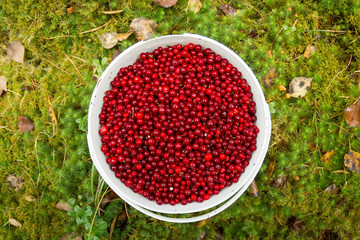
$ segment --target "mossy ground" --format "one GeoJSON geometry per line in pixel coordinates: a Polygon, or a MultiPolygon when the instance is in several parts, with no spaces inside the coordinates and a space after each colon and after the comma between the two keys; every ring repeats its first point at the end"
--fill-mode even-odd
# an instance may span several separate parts
{"type": "MultiPolygon", "coordinates": [[[[96,35],[106,32],[126,32],[132,18],[146,17],[157,22],[156,36],[188,32],[200,34],[218,40],[238,53],[248,63],[260,81],[274,66],[279,74],[271,88],[263,88],[267,99],[272,102],[273,113],[272,118],[273,129],[269,152],[256,179],[261,196],[255,198],[246,193],[231,207],[209,221],[200,229],[196,223],[180,225],[162,222],[148,217],[128,206],[128,219],[125,214],[124,201],[113,201],[95,221],[105,220],[109,233],[111,224],[116,216],[112,239],[135,239],[142,238],[163,239],[196,239],[205,233],[205,239],[215,239],[219,232],[225,239],[259,238],[270,239],[314,239],[334,237],[353,239],[360,236],[359,224],[360,200],[360,176],[352,173],[344,174],[343,157],[349,150],[360,151],[360,127],[348,128],[343,116],[343,110],[360,96],[360,77],[353,72],[360,69],[360,13],[358,1],[344,0],[301,1],[297,0],[231,1],[239,11],[235,17],[223,16],[218,8],[222,1],[203,1],[203,7],[198,14],[187,11],[187,1],[179,0],[176,6],[166,9],[154,5],[151,0],[143,1],[112,1],[108,0],[92,1],[26,1],[2,0],[0,8],[0,74],[8,78],[8,92],[0,98],[0,183],[0,237],[6,239],[58,239],[69,231],[84,234],[87,230],[72,217],[54,207],[59,200],[76,199],[76,205],[82,206],[94,198],[98,184],[98,175],[91,172],[92,165],[87,148],[85,123],[90,95],[96,83],[92,77],[94,68],[91,60],[110,56],[116,48],[108,50],[102,48],[96,35]],[[279,84],[288,86],[292,78],[300,76],[313,77],[312,87],[304,98],[285,99],[285,93],[276,89],[279,84]],[[15,39],[22,42],[26,50],[24,64],[19,64],[6,57],[7,44],[15,39]],[[18,192],[10,190],[6,184],[6,177],[10,174],[21,176],[26,183],[18,192]],[[35,123],[34,131],[22,134],[16,126],[18,116],[25,116],[35,123]],[[49,98],[60,122],[55,126],[51,123],[48,113],[49,98]],[[316,53],[308,59],[301,56],[308,44],[316,45],[316,53]],[[284,188],[273,187],[270,183],[283,176],[289,176],[284,188]],[[328,166],[321,161],[321,155],[330,150],[336,151],[328,166]],[[338,194],[330,195],[323,191],[334,182],[341,190],[338,194]],[[294,217],[304,225],[298,232],[289,224],[294,217]],[[13,217],[24,225],[21,229],[5,223],[13,217]],[[268,178],[267,169],[270,161],[276,161],[275,171],[268,178]],[[122,13],[107,16],[101,11],[124,9],[122,13]],[[95,32],[79,34],[84,31],[103,25],[110,23],[95,32]],[[25,201],[24,195],[32,195],[36,200],[32,202],[25,201]],[[247,35],[250,29],[257,32],[256,39],[247,35]],[[66,9],[72,6],[75,12],[68,14],[66,9]],[[34,86],[34,90],[21,90],[26,86],[34,86]],[[291,31],[293,25],[297,30],[291,31]]],[[[134,36],[118,44],[118,48],[125,49],[137,41],[134,36]]],[[[96,204],[90,204],[92,211],[96,209],[96,204]]]]}

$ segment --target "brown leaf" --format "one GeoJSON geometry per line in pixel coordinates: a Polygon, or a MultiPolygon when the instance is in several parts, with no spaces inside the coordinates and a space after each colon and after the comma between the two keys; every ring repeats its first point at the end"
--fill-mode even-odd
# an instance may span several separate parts
{"type": "Polygon", "coordinates": [[[134,31],[129,30],[131,31],[129,31],[126,33],[124,33],[116,34],[115,37],[118,41],[122,41],[127,39],[133,32],[134,31]]]}
{"type": "Polygon", "coordinates": [[[7,185],[14,189],[16,191],[20,190],[20,189],[24,183],[23,179],[21,177],[11,174],[6,177],[7,185]]]}
{"type": "Polygon", "coordinates": [[[360,172],[360,154],[357,152],[350,150],[351,151],[346,154],[345,153],[344,160],[344,165],[351,171],[357,174],[360,172]]]}
{"type": "Polygon", "coordinates": [[[27,118],[23,116],[21,116],[18,118],[17,125],[18,127],[21,131],[23,133],[31,131],[34,127],[34,124],[27,118]]]}
{"type": "Polygon", "coordinates": [[[297,219],[295,216],[293,216],[288,219],[288,225],[293,229],[297,231],[301,231],[304,227],[304,221],[302,220],[297,219]]]}
{"type": "Polygon", "coordinates": [[[74,12],[74,8],[72,6],[67,8],[67,13],[70,14],[74,12]]]}
{"type": "Polygon", "coordinates": [[[73,233],[68,233],[64,235],[59,239],[61,240],[80,240],[84,239],[75,232],[71,232],[73,233]]]}
{"type": "Polygon", "coordinates": [[[169,8],[173,6],[177,3],[177,0],[153,0],[153,1],[155,4],[165,8],[169,8]]]}
{"type": "Polygon", "coordinates": [[[1,97],[2,93],[7,91],[7,80],[4,76],[0,76],[0,95],[1,97]]]}
{"type": "Polygon", "coordinates": [[[70,205],[66,202],[59,201],[56,205],[55,207],[60,210],[67,211],[71,211],[70,205]]]}
{"type": "Polygon", "coordinates": [[[51,104],[50,100],[49,98],[49,103],[48,110],[50,119],[53,124],[57,124],[58,123],[56,117],[56,115],[53,109],[52,102],[51,104]]]}
{"type": "Polygon", "coordinates": [[[248,34],[246,35],[251,38],[256,38],[258,35],[257,31],[253,30],[249,30],[248,34]]]}
{"type": "Polygon", "coordinates": [[[289,86],[289,93],[291,97],[299,98],[305,96],[311,85],[313,78],[297,77],[291,81],[291,82],[289,86]]]}
{"type": "Polygon", "coordinates": [[[111,61],[113,61],[116,57],[122,53],[122,51],[119,47],[119,49],[115,50],[112,56],[111,61]]]}
{"type": "Polygon", "coordinates": [[[15,219],[11,218],[9,218],[8,223],[16,227],[17,227],[21,228],[22,226],[22,224],[15,219]]]}
{"type": "Polygon", "coordinates": [[[312,54],[316,51],[316,47],[312,45],[309,44],[309,46],[308,44],[303,55],[304,58],[310,58],[312,54]]]}
{"type": "Polygon", "coordinates": [[[146,18],[140,17],[142,18],[137,18],[133,19],[130,25],[130,29],[135,32],[137,39],[141,41],[142,40],[147,40],[153,37],[155,31],[155,27],[158,25],[155,22],[146,18]]]}
{"type": "Polygon", "coordinates": [[[360,101],[357,102],[357,103],[350,106],[344,110],[344,113],[345,119],[349,127],[355,127],[359,125],[360,123],[360,101]]]}
{"type": "Polygon", "coordinates": [[[323,191],[330,194],[337,194],[339,192],[339,188],[334,184],[332,184],[323,191]]]}
{"type": "Polygon", "coordinates": [[[24,59],[25,49],[23,45],[20,42],[16,41],[12,41],[8,46],[7,50],[7,54],[10,58],[16,62],[20,63],[24,63],[24,59]]]}
{"type": "Polygon", "coordinates": [[[278,74],[277,73],[276,68],[271,69],[268,73],[267,73],[263,79],[263,82],[266,87],[271,87],[273,84],[274,78],[277,77],[278,74]]]}
{"type": "Polygon", "coordinates": [[[197,13],[201,10],[202,6],[202,4],[200,0],[189,0],[188,2],[188,6],[189,10],[194,12],[197,13]]]}
{"type": "Polygon", "coordinates": [[[276,188],[280,188],[284,189],[286,188],[286,184],[288,180],[288,176],[285,175],[275,180],[271,185],[272,187],[276,188]]]}
{"type": "Polygon", "coordinates": [[[329,151],[331,152],[326,152],[323,156],[322,154],[321,160],[327,165],[331,164],[330,163],[330,159],[335,155],[335,151],[333,150],[329,151]]]}
{"type": "Polygon", "coordinates": [[[36,200],[33,196],[29,195],[24,195],[25,200],[29,202],[31,202],[36,200]]]}
{"type": "Polygon", "coordinates": [[[118,40],[115,36],[118,34],[114,32],[109,33],[107,32],[101,35],[98,35],[98,39],[99,38],[102,45],[105,49],[109,49],[113,47],[117,44],[118,40]]]}
{"type": "Polygon", "coordinates": [[[219,8],[224,15],[235,16],[238,11],[239,10],[235,8],[229,4],[221,4],[219,8]]]}
{"type": "Polygon", "coordinates": [[[209,218],[205,219],[199,222],[198,226],[196,227],[200,229],[201,228],[204,226],[205,226],[206,223],[210,221],[209,220],[212,218],[209,218]]]}
{"type": "Polygon", "coordinates": [[[254,179],[250,185],[250,193],[252,197],[256,197],[259,196],[259,191],[255,180],[254,179]]]}

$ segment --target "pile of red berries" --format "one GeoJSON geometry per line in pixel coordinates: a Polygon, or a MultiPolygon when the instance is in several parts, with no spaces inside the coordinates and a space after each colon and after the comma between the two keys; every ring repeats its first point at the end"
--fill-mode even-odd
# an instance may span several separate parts
{"type": "Polygon", "coordinates": [[[111,83],[111,90],[106,91],[101,112],[99,116],[101,127],[99,131],[102,143],[101,150],[107,157],[106,161],[115,174],[127,187],[151,200],[155,200],[159,204],[186,204],[194,201],[201,202],[217,194],[224,188],[238,181],[256,148],[256,139],[259,129],[254,125],[256,108],[250,88],[240,72],[225,59],[208,48],[204,49],[200,46],[191,43],[184,46],[180,44],[164,48],[160,46],[152,52],[141,53],[135,63],[121,69],[111,83]]]}

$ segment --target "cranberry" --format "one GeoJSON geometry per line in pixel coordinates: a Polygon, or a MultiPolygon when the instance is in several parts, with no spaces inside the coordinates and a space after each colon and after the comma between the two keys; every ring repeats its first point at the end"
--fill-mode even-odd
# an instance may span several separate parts
{"type": "Polygon", "coordinates": [[[256,107],[250,87],[242,76],[241,72],[220,55],[215,54],[210,48],[203,49],[200,45],[190,43],[184,46],[179,44],[165,48],[160,47],[151,52],[143,52],[133,65],[121,68],[115,78],[110,84],[112,88],[105,92],[99,120],[100,124],[101,150],[106,155],[106,161],[117,178],[133,191],[158,204],[183,204],[207,201],[213,194],[217,195],[224,188],[237,182],[248,165],[252,154],[257,148],[256,139],[260,129],[255,125],[256,117],[256,107]]]}

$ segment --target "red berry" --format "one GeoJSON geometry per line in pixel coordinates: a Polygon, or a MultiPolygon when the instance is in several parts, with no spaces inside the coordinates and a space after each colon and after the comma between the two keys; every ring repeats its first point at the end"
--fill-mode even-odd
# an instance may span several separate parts
{"type": "Polygon", "coordinates": [[[179,44],[173,46],[159,47],[153,51],[141,53],[139,58],[131,65],[121,68],[110,85],[111,89],[105,92],[103,103],[99,116],[101,143],[101,150],[106,157],[106,162],[119,180],[135,192],[152,201],[155,200],[159,204],[187,204],[194,201],[201,202],[208,200],[212,194],[217,195],[224,188],[238,181],[250,161],[252,152],[256,151],[256,138],[260,130],[256,125],[256,107],[250,87],[239,71],[227,60],[216,54],[209,48],[204,49],[199,45],[190,43],[183,46],[179,44]]]}
{"type": "Polygon", "coordinates": [[[207,162],[208,161],[212,160],[213,156],[209,153],[207,153],[204,158],[207,162]]]}

